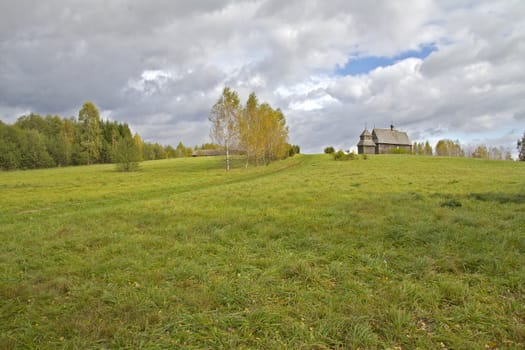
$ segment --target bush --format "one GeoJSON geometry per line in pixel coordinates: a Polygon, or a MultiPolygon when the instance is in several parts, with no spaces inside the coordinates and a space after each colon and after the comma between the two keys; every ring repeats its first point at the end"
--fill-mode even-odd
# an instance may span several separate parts
{"type": "Polygon", "coordinates": [[[116,167],[117,171],[123,171],[127,172],[131,171],[135,171],[139,169],[139,165],[140,155],[137,147],[133,140],[129,138],[125,138],[118,141],[116,149],[113,158],[116,163],[116,167]]]}
{"type": "Polygon", "coordinates": [[[340,150],[337,150],[339,151],[333,153],[334,159],[335,160],[347,160],[347,155],[344,151],[340,150]]]}
{"type": "Polygon", "coordinates": [[[407,150],[403,148],[393,148],[389,150],[389,153],[394,154],[406,154],[407,152],[407,150]]]}
{"type": "Polygon", "coordinates": [[[333,154],[334,158],[334,160],[338,161],[351,160],[356,160],[358,159],[358,155],[357,154],[353,152],[347,153],[342,150],[339,150],[333,154]]]}

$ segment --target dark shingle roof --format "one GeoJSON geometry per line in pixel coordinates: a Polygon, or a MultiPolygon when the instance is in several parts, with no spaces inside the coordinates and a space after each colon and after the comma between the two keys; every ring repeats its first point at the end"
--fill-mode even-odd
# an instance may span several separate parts
{"type": "Polygon", "coordinates": [[[411,145],[411,143],[406,132],[396,131],[398,130],[384,129],[373,129],[373,132],[372,132],[374,140],[377,143],[385,144],[404,145],[411,145]]]}

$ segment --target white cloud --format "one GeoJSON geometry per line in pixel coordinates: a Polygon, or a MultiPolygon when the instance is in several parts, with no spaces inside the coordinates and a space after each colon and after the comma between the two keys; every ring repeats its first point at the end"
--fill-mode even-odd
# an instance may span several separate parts
{"type": "Polygon", "coordinates": [[[505,145],[510,148],[522,131],[525,112],[525,72],[522,61],[525,56],[525,7],[520,0],[497,1],[452,1],[412,0],[404,1],[294,0],[286,1],[268,0],[175,2],[164,0],[153,3],[131,1],[74,3],[52,0],[43,3],[22,0],[0,3],[0,119],[10,122],[28,111],[74,115],[85,100],[92,100],[112,119],[128,122],[133,129],[149,139],[174,144],[181,140],[191,145],[208,141],[207,117],[223,86],[230,85],[245,99],[254,90],[261,100],[283,109],[290,125],[291,141],[300,144],[304,150],[320,152],[328,142],[346,149],[354,145],[364,124],[386,126],[392,121],[418,139],[435,139],[455,134],[469,140],[509,141],[505,145]],[[409,58],[359,76],[338,76],[333,73],[353,56],[394,56],[429,44],[434,44],[437,50],[424,59],[409,58]]]}

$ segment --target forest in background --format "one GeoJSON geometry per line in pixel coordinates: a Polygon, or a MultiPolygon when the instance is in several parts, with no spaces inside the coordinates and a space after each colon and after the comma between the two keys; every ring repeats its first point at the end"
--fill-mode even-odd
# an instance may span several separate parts
{"type": "Polygon", "coordinates": [[[6,124],[0,121],[0,169],[7,170],[44,168],[62,166],[113,163],[119,162],[122,158],[131,156],[135,161],[164,159],[169,158],[192,156],[193,148],[184,146],[181,141],[176,147],[143,141],[138,133],[132,134],[128,124],[107,120],[101,120],[98,109],[92,102],[86,102],[82,107],[77,118],[63,118],[57,115],[42,116],[37,114],[31,114],[21,117],[12,125],[6,124]]]}

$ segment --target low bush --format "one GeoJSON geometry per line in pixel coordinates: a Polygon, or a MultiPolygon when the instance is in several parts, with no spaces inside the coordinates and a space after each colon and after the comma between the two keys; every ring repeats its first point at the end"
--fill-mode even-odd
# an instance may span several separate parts
{"type": "Polygon", "coordinates": [[[406,154],[407,152],[407,150],[402,148],[393,148],[389,150],[389,153],[392,154],[406,154]]]}
{"type": "Polygon", "coordinates": [[[338,161],[349,160],[357,160],[358,158],[357,154],[354,152],[353,151],[349,153],[345,152],[342,150],[338,150],[338,151],[334,153],[334,160],[338,161]]]}

